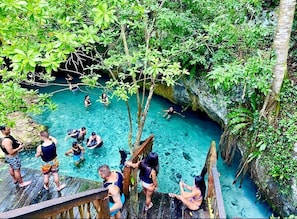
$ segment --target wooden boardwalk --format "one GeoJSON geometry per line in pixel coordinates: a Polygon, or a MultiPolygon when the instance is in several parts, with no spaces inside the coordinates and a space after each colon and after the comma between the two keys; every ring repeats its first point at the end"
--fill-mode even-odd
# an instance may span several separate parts
{"type": "MultiPolygon", "coordinates": [[[[43,176],[41,172],[42,171],[25,168],[21,169],[22,176],[25,181],[32,180],[31,185],[24,188],[21,188],[13,183],[11,176],[9,174],[7,164],[0,163],[0,213],[15,209],[34,204],[59,197],[76,194],[84,191],[101,187],[102,183],[84,179],[60,175],[61,183],[65,183],[67,186],[60,192],[56,191],[55,183],[53,181],[53,177],[50,178],[50,190],[48,193],[43,187],[43,176]]],[[[139,195],[139,214],[138,218],[154,219],[158,218],[163,219],[177,219],[182,218],[180,214],[172,208],[172,200],[167,194],[155,192],[151,201],[155,204],[150,210],[145,213],[143,209],[145,198],[142,192],[139,195]]],[[[123,209],[122,218],[127,218],[127,211],[128,207],[126,202],[123,209]]],[[[185,218],[194,218],[189,215],[193,212],[185,210],[185,218]]],[[[200,218],[208,218],[206,212],[200,211],[200,218]]],[[[94,216],[94,210],[92,210],[92,219],[94,216]]]]}
{"type": "Polygon", "coordinates": [[[32,183],[28,186],[24,188],[20,188],[19,186],[14,184],[12,178],[9,173],[7,164],[0,163],[1,167],[0,174],[0,213],[37,203],[47,200],[63,196],[71,195],[80,192],[101,187],[101,183],[93,181],[83,179],[60,175],[60,179],[61,183],[65,183],[66,187],[60,192],[56,191],[55,183],[53,181],[53,176],[51,176],[49,185],[50,189],[48,193],[43,187],[43,176],[41,171],[25,168],[21,168],[21,173],[24,181],[32,180],[32,183]]]}

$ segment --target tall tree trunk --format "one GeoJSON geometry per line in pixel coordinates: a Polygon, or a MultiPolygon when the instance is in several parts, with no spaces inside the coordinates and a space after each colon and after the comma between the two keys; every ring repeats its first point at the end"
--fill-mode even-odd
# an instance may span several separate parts
{"type": "Polygon", "coordinates": [[[268,113],[268,116],[270,123],[273,123],[277,117],[279,112],[279,96],[283,81],[285,76],[287,72],[287,61],[289,46],[290,37],[292,29],[293,19],[294,21],[294,15],[296,0],[281,0],[279,7],[278,24],[277,24],[275,36],[273,45],[276,55],[276,63],[273,70],[273,80],[271,86],[271,91],[266,97],[263,106],[261,110],[261,116],[266,116],[268,113]]]}

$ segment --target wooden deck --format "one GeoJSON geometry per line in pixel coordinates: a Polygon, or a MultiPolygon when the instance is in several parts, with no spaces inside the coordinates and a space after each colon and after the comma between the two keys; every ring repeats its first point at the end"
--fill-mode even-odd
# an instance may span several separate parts
{"type": "Polygon", "coordinates": [[[66,187],[60,192],[56,191],[55,183],[53,182],[53,178],[51,175],[49,187],[51,191],[47,192],[43,187],[43,176],[41,171],[25,168],[21,168],[21,173],[24,181],[32,180],[32,183],[28,186],[24,188],[20,188],[19,186],[14,184],[8,170],[8,165],[1,163],[0,178],[0,213],[26,206],[55,198],[74,194],[91,189],[95,189],[101,186],[99,182],[92,181],[83,179],[60,175],[60,179],[61,183],[65,183],[66,187]]]}
{"type": "MultiPolygon", "coordinates": [[[[1,163],[0,172],[0,213],[6,212],[15,209],[30,205],[55,198],[79,193],[80,192],[101,187],[101,183],[89,180],[60,175],[61,182],[67,185],[61,192],[57,192],[52,176],[50,180],[50,191],[48,192],[43,189],[43,176],[40,171],[26,168],[21,169],[22,176],[25,181],[32,180],[31,185],[24,188],[21,188],[14,184],[8,170],[8,165],[1,163]]],[[[177,219],[181,217],[172,204],[172,200],[167,194],[161,193],[154,193],[152,201],[154,205],[150,210],[145,213],[143,209],[145,198],[142,192],[139,195],[139,214],[138,218],[157,219],[155,218],[166,219],[177,219]]],[[[208,218],[208,213],[199,210],[200,218],[208,218]]],[[[127,210],[128,206],[125,204],[123,211],[122,218],[127,218],[127,210]]],[[[190,211],[185,210],[186,216],[183,218],[194,218],[190,216],[190,211]]]]}

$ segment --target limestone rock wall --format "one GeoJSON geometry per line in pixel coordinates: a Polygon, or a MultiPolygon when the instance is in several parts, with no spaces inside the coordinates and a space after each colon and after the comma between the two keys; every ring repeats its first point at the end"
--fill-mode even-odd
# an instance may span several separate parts
{"type": "MultiPolygon", "coordinates": [[[[190,81],[180,81],[173,87],[169,87],[162,85],[158,86],[154,93],[169,100],[174,103],[184,107],[188,107],[194,111],[201,111],[206,113],[210,118],[218,123],[223,127],[227,122],[227,106],[224,95],[221,93],[212,94],[211,90],[203,76],[190,81]]],[[[283,216],[297,215],[297,190],[296,179],[293,179],[291,187],[293,192],[286,195],[281,195],[279,186],[269,175],[266,168],[260,165],[259,159],[251,164],[251,177],[257,186],[263,197],[273,208],[275,212],[283,216]]],[[[242,154],[246,151],[244,147],[244,139],[240,139],[241,142],[237,142],[237,148],[242,154]]],[[[297,158],[297,144],[296,146],[296,160],[297,158]]]]}

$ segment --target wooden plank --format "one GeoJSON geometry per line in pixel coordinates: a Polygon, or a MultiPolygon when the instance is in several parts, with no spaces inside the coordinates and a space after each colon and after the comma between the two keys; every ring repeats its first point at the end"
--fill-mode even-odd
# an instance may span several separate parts
{"type": "MultiPolygon", "coordinates": [[[[49,217],[53,215],[53,213],[58,214],[66,211],[67,210],[84,203],[88,203],[96,199],[101,199],[107,196],[108,190],[104,188],[96,189],[90,190],[76,194],[62,197],[49,200],[36,204],[31,205],[16,209],[8,212],[0,213],[0,218],[7,218],[16,217],[20,216],[24,218],[33,218],[42,216],[43,217],[49,217]]],[[[89,210],[89,205],[88,208],[89,210]]]]}

